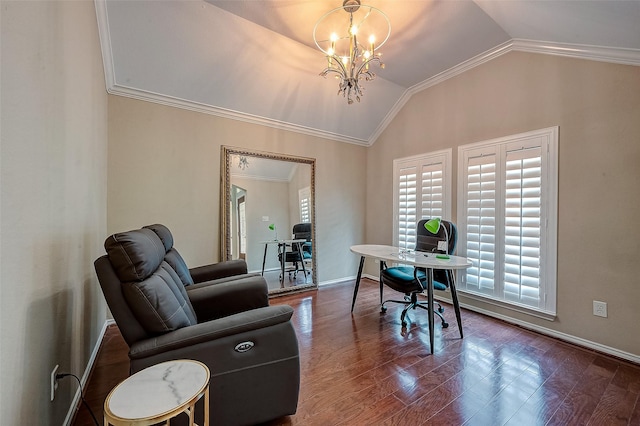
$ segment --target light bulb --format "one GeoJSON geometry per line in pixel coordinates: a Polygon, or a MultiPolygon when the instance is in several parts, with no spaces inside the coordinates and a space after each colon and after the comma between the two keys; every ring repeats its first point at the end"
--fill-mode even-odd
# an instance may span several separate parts
{"type": "Polygon", "coordinates": [[[371,34],[373,35],[370,35],[368,41],[369,39],[369,43],[372,44],[375,42],[375,35],[371,34]]]}
{"type": "Polygon", "coordinates": [[[353,25],[350,30],[350,33],[353,35],[357,35],[358,29],[359,28],[355,25],[353,25]]]}
{"type": "Polygon", "coordinates": [[[338,40],[338,35],[336,33],[332,33],[330,37],[330,41],[334,42],[338,40]]]}

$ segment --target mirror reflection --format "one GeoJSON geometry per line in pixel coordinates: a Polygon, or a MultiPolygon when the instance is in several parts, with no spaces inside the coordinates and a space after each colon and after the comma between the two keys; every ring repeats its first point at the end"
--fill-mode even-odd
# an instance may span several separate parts
{"type": "Polygon", "coordinates": [[[249,272],[262,273],[269,285],[270,293],[275,293],[313,288],[317,282],[315,278],[316,265],[314,233],[315,229],[314,195],[315,159],[298,157],[226,147],[222,147],[222,192],[225,196],[222,210],[221,251],[226,259],[245,259],[249,272]]]}

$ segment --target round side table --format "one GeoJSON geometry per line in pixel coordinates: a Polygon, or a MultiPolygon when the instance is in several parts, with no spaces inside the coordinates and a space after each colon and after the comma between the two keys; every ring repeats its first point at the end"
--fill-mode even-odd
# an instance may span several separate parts
{"type": "Polygon", "coordinates": [[[134,425],[142,426],[155,424],[173,418],[183,412],[189,416],[189,425],[194,426],[195,406],[196,402],[204,396],[204,426],[209,426],[209,385],[210,373],[206,365],[198,361],[190,360],[176,360],[162,363],[144,369],[127,378],[113,389],[106,398],[104,405],[104,426],[134,425]]]}

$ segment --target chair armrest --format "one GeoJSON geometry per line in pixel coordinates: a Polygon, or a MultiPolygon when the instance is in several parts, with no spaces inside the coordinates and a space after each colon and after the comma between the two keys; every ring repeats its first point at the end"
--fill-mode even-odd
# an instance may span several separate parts
{"type": "Polygon", "coordinates": [[[189,271],[195,284],[198,283],[236,275],[247,274],[247,265],[245,261],[241,259],[231,260],[203,266],[192,268],[189,271]]]}
{"type": "Polygon", "coordinates": [[[243,278],[211,285],[186,286],[187,294],[196,314],[199,323],[253,309],[265,307],[269,305],[268,291],[268,286],[263,277],[259,276],[247,276],[243,278]]]}
{"type": "Polygon", "coordinates": [[[287,305],[265,307],[186,327],[152,338],[147,339],[134,343],[130,348],[129,355],[131,359],[140,359],[160,354],[165,352],[178,350],[225,337],[269,327],[278,324],[287,322],[291,319],[294,309],[287,305]]]}

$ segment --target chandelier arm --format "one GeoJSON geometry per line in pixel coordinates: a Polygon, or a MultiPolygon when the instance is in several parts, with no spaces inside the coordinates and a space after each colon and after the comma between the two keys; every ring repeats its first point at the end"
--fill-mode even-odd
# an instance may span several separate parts
{"type": "MultiPolygon", "coordinates": [[[[381,63],[381,62],[379,57],[373,57],[362,63],[358,68],[356,75],[359,75],[362,71],[362,69],[372,62],[377,62],[380,67],[381,63]]],[[[372,73],[367,70],[366,73],[371,74],[375,77],[375,74],[372,73]]]]}
{"type": "Polygon", "coordinates": [[[340,75],[344,78],[347,78],[348,74],[348,70],[342,62],[342,60],[335,55],[334,55],[329,57],[327,57],[332,59],[339,65],[340,69],[334,68],[331,66],[329,66],[324,70],[320,73],[323,77],[329,72],[334,72],[340,75]]]}
{"type": "Polygon", "coordinates": [[[326,78],[327,74],[331,73],[335,73],[336,74],[343,79],[342,76],[342,75],[337,69],[331,68],[327,68],[321,72],[320,75],[321,76],[326,78]]]}

